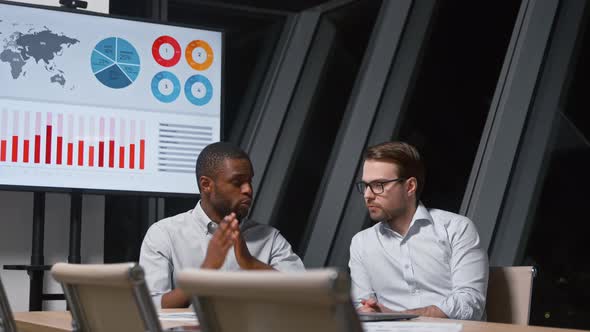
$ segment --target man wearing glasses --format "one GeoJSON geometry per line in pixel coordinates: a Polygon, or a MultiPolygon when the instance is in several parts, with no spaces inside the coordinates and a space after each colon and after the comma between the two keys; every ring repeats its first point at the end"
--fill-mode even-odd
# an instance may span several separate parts
{"type": "Polygon", "coordinates": [[[485,301],[488,279],[488,261],[475,226],[469,218],[446,211],[426,208],[418,199],[424,187],[424,167],[418,151],[411,145],[401,142],[389,142],[370,147],[365,152],[362,179],[356,186],[362,195],[370,216],[377,224],[355,235],[351,242],[349,264],[352,280],[352,292],[359,312],[401,312],[441,318],[480,320],[484,318],[485,301]]]}

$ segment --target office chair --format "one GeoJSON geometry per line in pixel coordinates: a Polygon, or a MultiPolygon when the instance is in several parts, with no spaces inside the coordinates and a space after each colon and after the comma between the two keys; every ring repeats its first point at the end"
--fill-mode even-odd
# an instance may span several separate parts
{"type": "Polygon", "coordinates": [[[350,298],[350,280],[347,274],[330,269],[303,272],[283,273],[272,271],[243,271],[233,272],[210,270],[188,270],[180,272],[177,280],[180,287],[190,296],[199,320],[202,331],[213,332],[262,332],[273,331],[292,332],[311,331],[334,332],[340,331],[361,332],[362,328],[350,298]]]}
{"type": "Polygon", "coordinates": [[[530,309],[531,301],[533,280],[536,274],[534,267],[530,266],[520,266],[516,267],[491,267],[490,269],[486,305],[487,320],[493,322],[526,325],[529,324],[530,309]]]}
{"type": "Polygon", "coordinates": [[[145,282],[143,269],[137,263],[83,265],[76,264],[56,263],[51,270],[52,276],[61,283],[68,303],[71,309],[75,331],[110,332],[114,331],[139,332],[149,331],[158,332],[162,330],[158,316],[145,282]]]}
{"type": "Polygon", "coordinates": [[[17,332],[16,325],[8,300],[8,298],[5,292],[1,279],[0,280],[0,332],[17,332]]]}

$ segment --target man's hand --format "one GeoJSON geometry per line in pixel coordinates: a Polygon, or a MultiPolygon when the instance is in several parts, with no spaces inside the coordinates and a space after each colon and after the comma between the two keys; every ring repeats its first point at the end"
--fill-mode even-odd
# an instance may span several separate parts
{"type": "MultiPolygon", "coordinates": [[[[235,240],[234,249],[236,260],[240,267],[245,270],[253,270],[257,269],[262,270],[272,270],[272,267],[259,261],[259,260],[252,256],[240,231],[239,227],[233,231],[233,237],[235,240]]],[[[234,219],[237,223],[237,221],[235,213],[231,213],[228,217],[233,223],[234,219]]]]}
{"type": "Polygon", "coordinates": [[[444,318],[448,318],[448,317],[441,309],[434,305],[430,305],[430,306],[419,308],[407,310],[406,310],[401,313],[413,314],[426,317],[444,318]]]}
{"type": "Polygon", "coordinates": [[[380,312],[394,312],[394,311],[388,308],[377,302],[378,301],[374,298],[372,297],[368,299],[362,299],[361,302],[362,306],[358,308],[357,307],[357,311],[361,313],[380,312]]]}
{"type": "Polygon", "coordinates": [[[233,213],[227,216],[220,222],[219,227],[213,236],[208,246],[206,256],[202,265],[201,268],[218,269],[222,266],[229,250],[236,240],[235,231],[239,231],[237,218],[236,220],[235,215],[233,213]]]}
{"type": "Polygon", "coordinates": [[[242,269],[248,270],[253,268],[255,258],[251,254],[239,230],[234,232],[234,237],[236,238],[236,242],[234,248],[235,255],[237,262],[242,269]]]}

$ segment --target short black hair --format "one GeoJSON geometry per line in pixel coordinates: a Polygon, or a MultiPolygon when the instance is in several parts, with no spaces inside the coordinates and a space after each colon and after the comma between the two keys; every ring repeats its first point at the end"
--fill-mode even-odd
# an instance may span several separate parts
{"type": "Polygon", "coordinates": [[[202,150],[197,159],[195,172],[198,186],[201,191],[199,180],[201,176],[215,177],[221,165],[225,159],[245,159],[250,161],[248,154],[235,144],[227,142],[217,142],[208,145],[202,150]]]}

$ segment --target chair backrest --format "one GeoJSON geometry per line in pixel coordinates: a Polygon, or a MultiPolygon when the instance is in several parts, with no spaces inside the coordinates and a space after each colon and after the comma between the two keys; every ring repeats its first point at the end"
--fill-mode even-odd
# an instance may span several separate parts
{"type": "Polygon", "coordinates": [[[487,320],[493,322],[528,325],[529,321],[533,279],[535,275],[535,269],[531,266],[519,266],[515,267],[490,267],[486,306],[487,320]]]}
{"type": "Polygon", "coordinates": [[[162,330],[158,316],[145,282],[143,269],[135,263],[92,265],[57,263],[52,267],[51,274],[62,285],[66,299],[70,307],[76,330],[82,331],[101,332],[123,331],[130,332],[136,331],[140,332],[149,331],[158,332],[162,330]]]}
{"type": "Polygon", "coordinates": [[[8,300],[8,298],[5,292],[1,279],[0,280],[0,332],[17,332],[16,325],[8,300]]]}
{"type": "Polygon", "coordinates": [[[350,298],[350,280],[347,274],[330,269],[283,273],[272,271],[242,271],[235,272],[207,270],[187,270],[180,273],[177,281],[181,289],[190,295],[201,326],[201,330],[209,332],[232,332],[236,331],[247,332],[264,332],[273,331],[292,332],[311,331],[334,332],[339,331],[361,332],[362,328],[350,298]]]}

